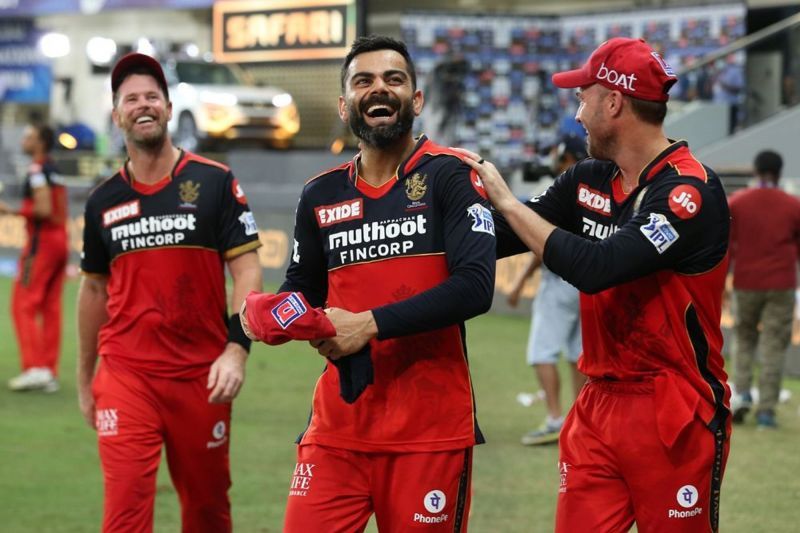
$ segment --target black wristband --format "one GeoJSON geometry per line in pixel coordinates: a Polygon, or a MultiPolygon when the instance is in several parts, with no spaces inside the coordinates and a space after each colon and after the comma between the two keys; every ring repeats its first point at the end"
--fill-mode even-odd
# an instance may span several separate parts
{"type": "Polygon", "coordinates": [[[249,353],[252,342],[246,335],[241,324],[239,312],[230,316],[229,323],[229,328],[227,340],[240,345],[249,353]]]}

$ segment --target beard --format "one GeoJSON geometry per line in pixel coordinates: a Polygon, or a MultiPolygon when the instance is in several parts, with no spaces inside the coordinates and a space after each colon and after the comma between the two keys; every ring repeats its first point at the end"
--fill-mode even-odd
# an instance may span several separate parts
{"type": "Polygon", "coordinates": [[[134,131],[135,122],[131,123],[124,128],[125,140],[134,145],[141,150],[157,152],[165,143],[167,135],[167,126],[166,121],[156,120],[158,127],[152,131],[145,133],[138,133],[134,131]]]}
{"type": "Polygon", "coordinates": [[[362,103],[360,112],[354,103],[349,104],[349,126],[354,135],[367,145],[380,149],[386,148],[408,134],[412,129],[415,117],[410,100],[404,102],[388,96],[379,95],[362,103]],[[394,124],[383,126],[372,127],[367,124],[364,118],[365,110],[376,104],[388,105],[393,109],[397,109],[397,118],[394,124]]]}
{"type": "Polygon", "coordinates": [[[613,160],[613,154],[616,153],[616,146],[617,142],[616,137],[612,131],[604,128],[595,128],[598,130],[587,135],[586,142],[587,152],[590,157],[600,160],[613,160]]]}

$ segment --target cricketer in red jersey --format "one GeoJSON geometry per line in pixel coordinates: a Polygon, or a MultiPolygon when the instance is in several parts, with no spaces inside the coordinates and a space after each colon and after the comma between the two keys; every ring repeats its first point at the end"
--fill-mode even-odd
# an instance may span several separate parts
{"type": "Polygon", "coordinates": [[[174,148],[166,130],[172,110],[161,65],[143,54],[128,54],[112,69],[113,120],[124,131],[129,158],[121,170],[93,191],[85,208],[84,248],[81,265],[84,275],[78,296],[79,354],[78,377],[79,406],[89,425],[96,429],[105,484],[103,532],[152,531],[157,468],[164,446],[171,475],[180,500],[183,532],[228,532],[232,529],[228,491],[231,484],[228,459],[232,401],[241,389],[249,343],[236,313],[228,319],[224,268],[226,263],[233,279],[232,305],[238,309],[247,293],[261,288],[261,270],[255,250],[259,245],[256,225],[243,191],[226,166],[174,148]],[[97,355],[103,359],[96,371],[97,355]]]}
{"type": "MultiPolygon", "coordinates": [[[[494,227],[481,184],[459,156],[423,137],[413,139],[411,128],[423,105],[423,95],[416,87],[414,67],[404,44],[388,37],[357,38],[343,65],[339,113],[361,141],[362,151],[354,160],[309,180],[300,198],[296,216],[294,252],[281,291],[300,291],[312,307],[326,306],[338,336],[310,342],[329,361],[316,386],[309,425],[298,440],[297,461],[289,490],[284,529],[288,533],[363,531],[373,512],[380,532],[417,531],[466,531],[470,500],[472,447],[483,440],[477,425],[465,343],[464,321],[489,309],[493,290],[495,255],[494,227]]],[[[293,317],[283,301],[273,311],[277,320],[288,325],[293,317]]],[[[295,305],[297,317],[308,308],[295,305]]]]}
{"type": "Polygon", "coordinates": [[[33,159],[25,178],[22,204],[18,212],[0,201],[0,214],[16,214],[25,218],[26,242],[19,259],[17,275],[14,282],[11,306],[23,373],[7,382],[12,391],[40,390],[53,393],[60,387],[57,380],[62,328],[62,296],[68,252],[66,223],[67,215],[67,198],[66,189],[50,156],[54,140],[52,128],[42,124],[33,124],[26,128],[22,141],[22,150],[33,159]]]}
{"type": "Polygon", "coordinates": [[[553,83],[562,88],[577,88],[580,105],[575,119],[586,128],[589,158],[571,167],[542,195],[524,204],[516,200],[491,162],[480,163],[474,153],[470,164],[480,173],[495,208],[503,215],[497,219],[499,257],[531,248],[550,269],[581,290],[581,316],[584,351],[578,369],[590,378],[567,418],[560,438],[559,483],[556,532],[622,532],[636,523],[640,532],[717,532],[721,480],[729,450],[729,390],[721,353],[721,300],[728,260],[729,212],[719,177],[693,157],[686,144],[665,138],[662,127],[669,87],[677,80],[668,65],[642,40],[619,38],[601,44],[582,69],[553,75],[553,83]]]}

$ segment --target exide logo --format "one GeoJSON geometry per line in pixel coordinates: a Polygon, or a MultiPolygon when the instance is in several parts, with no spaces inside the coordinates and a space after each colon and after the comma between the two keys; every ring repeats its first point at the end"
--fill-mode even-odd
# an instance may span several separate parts
{"type": "Polygon", "coordinates": [[[684,220],[694,217],[699,211],[702,204],[702,198],[698,190],[694,187],[690,185],[679,185],[670,192],[669,199],[669,204],[670,208],[675,215],[684,220]]]}
{"type": "Polygon", "coordinates": [[[618,73],[618,72],[605,66],[602,62],[600,68],[595,77],[599,80],[606,80],[613,85],[622,87],[632,92],[635,92],[634,83],[637,79],[634,74],[627,75],[618,73]]]}
{"type": "Polygon", "coordinates": [[[359,199],[351,200],[337,204],[322,206],[315,208],[315,213],[320,227],[324,227],[345,221],[359,219],[363,218],[363,199],[359,199]]]}
{"type": "Polygon", "coordinates": [[[601,214],[610,215],[611,211],[610,202],[610,197],[590,188],[583,184],[580,184],[578,190],[578,203],[591,210],[601,214]]]}

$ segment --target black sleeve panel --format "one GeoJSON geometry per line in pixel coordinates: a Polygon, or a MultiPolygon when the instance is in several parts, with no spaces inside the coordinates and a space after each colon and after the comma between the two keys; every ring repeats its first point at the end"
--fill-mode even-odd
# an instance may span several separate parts
{"type": "Polygon", "coordinates": [[[82,271],[89,273],[100,274],[108,274],[110,271],[110,262],[109,253],[105,246],[101,236],[99,226],[101,222],[101,218],[95,206],[96,201],[93,194],[87,201],[84,213],[83,244],[80,267],[82,271]]]}
{"type": "Polygon", "coordinates": [[[664,269],[671,269],[688,274],[703,272],[715,266],[726,255],[728,242],[728,210],[724,195],[700,181],[692,178],[674,178],[646,188],[640,193],[644,195],[639,211],[616,232],[605,240],[594,242],[559,228],[551,234],[545,246],[543,259],[548,268],[584,292],[595,293],[664,269]],[[692,218],[679,218],[670,207],[670,196],[675,187],[684,184],[695,187],[702,197],[702,204],[692,218]]]}
{"type": "Polygon", "coordinates": [[[220,198],[219,215],[216,229],[220,252],[229,253],[233,253],[233,258],[237,255],[236,251],[247,244],[258,240],[258,232],[254,216],[247,203],[245,194],[230,171],[225,175],[223,189],[220,198]]]}
{"type": "Polygon", "coordinates": [[[379,330],[378,339],[384,339],[428,331],[459,323],[485,312],[490,308],[493,295],[496,257],[495,252],[496,244],[492,214],[488,207],[488,202],[479,195],[471,183],[469,167],[461,163],[450,176],[440,176],[435,182],[435,207],[440,215],[443,229],[444,245],[450,276],[441,284],[403,301],[376,308],[373,312],[379,330]]]}
{"type": "Polygon", "coordinates": [[[295,218],[294,243],[289,266],[287,270],[285,279],[278,292],[291,291],[301,292],[312,307],[323,307],[327,299],[327,261],[324,255],[321,237],[316,225],[313,211],[308,208],[306,197],[307,191],[312,182],[303,192],[297,206],[295,218]]]}
{"type": "MultiPolygon", "coordinates": [[[[574,216],[576,192],[576,184],[574,178],[575,165],[559,176],[555,181],[545,192],[526,201],[525,205],[554,225],[572,231],[574,216]]],[[[529,249],[515,233],[503,215],[494,211],[497,233],[497,258],[501,258],[530,251],[529,249]]]]}

